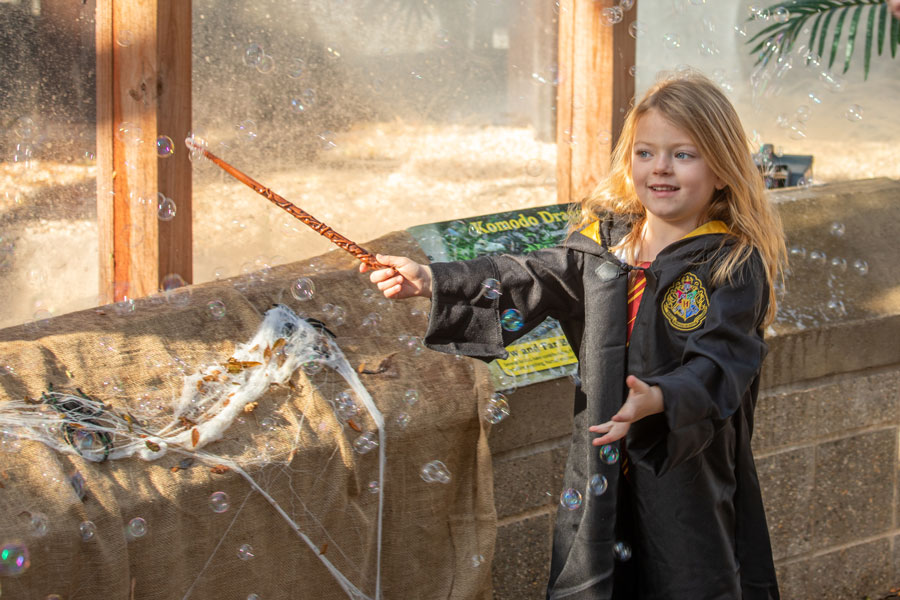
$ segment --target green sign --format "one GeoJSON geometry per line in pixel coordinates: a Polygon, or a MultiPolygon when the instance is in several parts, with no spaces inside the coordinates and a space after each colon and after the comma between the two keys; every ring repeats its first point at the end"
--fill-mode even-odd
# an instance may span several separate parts
{"type": "MultiPolygon", "coordinates": [[[[556,245],[562,241],[568,231],[568,208],[564,205],[551,205],[416,226],[407,230],[417,241],[432,262],[440,262],[471,259],[480,256],[510,253],[519,254],[556,245]]],[[[492,361],[490,368],[496,390],[505,390],[574,374],[577,367],[577,360],[557,321],[549,317],[539,326],[508,347],[509,358],[492,361]]]]}

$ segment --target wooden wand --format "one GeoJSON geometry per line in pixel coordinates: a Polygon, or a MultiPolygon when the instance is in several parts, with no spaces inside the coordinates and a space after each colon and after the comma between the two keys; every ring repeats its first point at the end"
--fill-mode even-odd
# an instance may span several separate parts
{"type": "Polygon", "coordinates": [[[253,179],[227,162],[208,151],[204,146],[190,139],[186,141],[190,151],[200,151],[203,155],[232,176],[292,215],[339,247],[348,252],[371,268],[376,269],[389,268],[378,262],[373,254],[346,237],[337,232],[311,215],[253,179]]]}

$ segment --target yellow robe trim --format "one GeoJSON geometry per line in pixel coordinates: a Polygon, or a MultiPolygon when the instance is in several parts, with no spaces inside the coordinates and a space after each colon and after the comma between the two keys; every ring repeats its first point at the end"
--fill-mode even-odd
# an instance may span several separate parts
{"type": "MultiPolygon", "coordinates": [[[[703,224],[680,239],[685,239],[701,235],[710,234],[729,233],[729,228],[725,223],[719,220],[714,220],[703,224]]],[[[595,221],[579,232],[602,246],[601,236],[599,229],[600,221],[595,221]]]]}

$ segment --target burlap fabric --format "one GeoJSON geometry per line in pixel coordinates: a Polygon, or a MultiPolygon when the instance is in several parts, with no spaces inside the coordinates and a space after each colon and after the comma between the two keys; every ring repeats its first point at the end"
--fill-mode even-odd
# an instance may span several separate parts
{"type": "MultiPolygon", "coordinates": [[[[374,596],[378,549],[376,544],[377,496],[368,487],[378,477],[377,451],[362,455],[352,449],[357,432],[341,425],[324,395],[345,387],[335,373],[307,374],[299,370],[290,386],[272,388],[261,398],[257,409],[237,422],[208,451],[242,462],[272,459],[248,471],[309,536],[316,550],[305,544],[265,498],[233,471],[217,474],[203,461],[175,470],[186,457],[171,451],[154,463],[134,458],[97,464],[71,454],[61,454],[37,442],[3,439],[0,459],[0,543],[23,542],[30,550],[31,566],[23,575],[0,578],[3,598],[44,598],[55,593],[67,600],[108,598],[149,600],[243,598],[255,593],[263,600],[296,598],[335,599],[348,597],[318,559],[321,552],[370,597],[374,596]],[[219,515],[208,506],[211,493],[227,492],[232,507],[219,515]],[[147,534],[137,539],[126,535],[127,524],[137,516],[146,520],[147,534]],[[98,528],[93,540],[83,541],[78,530],[82,521],[92,521],[98,528]],[[46,514],[48,529],[43,536],[31,526],[31,515],[46,514]],[[78,472],[84,479],[85,498],[80,500],[69,480],[78,472]],[[241,561],[237,551],[242,544],[251,544],[255,558],[241,561]],[[270,417],[279,425],[266,430],[270,417]]],[[[186,302],[182,297],[139,300],[133,312],[122,313],[110,306],[54,318],[48,322],[0,331],[1,400],[38,396],[49,387],[80,389],[107,402],[111,408],[141,415],[170,410],[171,400],[180,392],[181,376],[211,362],[225,363],[237,344],[251,340],[268,308],[276,301],[326,322],[352,365],[383,373],[359,375],[386,419],[387,457],[381,574],[384,599],[490,598],[490,565],[496,529],[489,450],[479,408],[491,391],[484,365],[410,346],[402,336],[423,335],[428,301],[382,302],[350,256],[334,251],[315,260],[275,268],[262,280],[258,275],[193,287],[186,302]],[[431,460],[443,460],[452,475],[450,484],[425,483],[419,469],[431,460]],[[298,277],[311,277],[318,290],[312,300],[299,303],[287,290],[298,277]],[[329,302],[347,310],[344,325],[332,324],[321,308],[329,302]],[[212,317],[207,304],[220,299],[228,311],[220,320],[212,317]],[[403,398],[407,389],[416,389],[421,399],[411,407],[403,398]],[[361,324],[373,312],[382,318],[375,328],[361,324]],[[405,429],[395,420],[402,411],[410,415],[405,429]]],[[[397,232],[369,244],[373,249],[425,259],[410,236],[397,232]]],[[[364,432],[375,428],[365,411],[355,422],[364,432]]]]}

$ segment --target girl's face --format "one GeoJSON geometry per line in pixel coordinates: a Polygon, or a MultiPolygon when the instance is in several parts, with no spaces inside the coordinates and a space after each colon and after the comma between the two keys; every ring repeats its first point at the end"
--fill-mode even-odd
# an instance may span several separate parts
{"type": "Polygon", "coordinates": [[[712,199],[715,190],[723,188],[725,184],[711,170],[687,132],[671,123],[655,109],[650,109],[637,122],[633,146],[632,167],[632,178],[637,195],[648,214],[648,220],[655,218],[689,232],[698,226],[712,199]]]}

